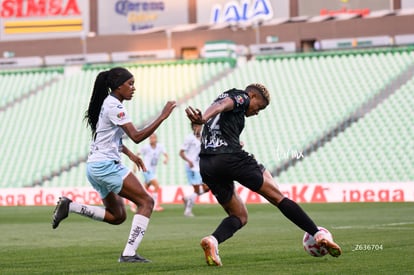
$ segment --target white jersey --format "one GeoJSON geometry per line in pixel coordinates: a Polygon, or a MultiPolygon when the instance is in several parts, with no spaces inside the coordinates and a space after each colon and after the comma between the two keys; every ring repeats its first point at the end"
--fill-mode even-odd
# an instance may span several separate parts
{"type": "Polygon", "coordinates": [[[159,143],[157,143],[154,149],[150,144],[148,144],[144,145],[141,149],[140,153],[142,156],[143,161],[148,171],[155,173],[158,162],[161,155],[166,153],[165,149],[163,145],[159,143]]]}
{"type": "Polygon", "coordinates": [[[199,156],[201,143],[199,139],[193,134],[191,134],[186,137],[183,144],[181,148],[184,152],[187,158],[193,162],[193,167],[191,168],[189,167],[188,162],[185,163],[186,167],[191,169],[192,171],[199,172],[199,156]]]}
{"type": "Polygon", "coordinates": [[[101,109],[96,129],[96,134],[90,145],[90,150],[87,162],[96,162],[108,160],[114,160],[119,161],[121,160],[122,144],[122,137],[124,134],[124,130],[119,126],[131,122],[131,120],[127,113],[125,108],[121,102],[116,97],[109,95],[104,101],[101,109]]]}

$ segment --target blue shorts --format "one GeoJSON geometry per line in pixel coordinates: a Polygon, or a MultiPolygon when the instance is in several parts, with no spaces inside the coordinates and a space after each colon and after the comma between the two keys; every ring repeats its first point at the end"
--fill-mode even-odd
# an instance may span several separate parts
{"type": "Polygon", "coordinates": [[[143,172],[144,178],[144,182],[147,184],[151,181],[156,178],[156,174],[152,171],[145,171],[147,172],[143,172]]]}
{"type": "Polygon", "coordinates": [[[185,168],[186,172],[187,178],[189,184],[194,185],[198,185],[202,184],[202,180],[200,172],[196,172],[191,170],[191,169],[187,167],[185,168]]]}
{"type": "Polygon", "coordinates": [[[117,194],[121,191],[123,185],[123,181],[130,172],[130,170],[122,164],[114,161],[115,160],[107,160],[109,161],[93,162],[87,163],[87,170],[86,174],[89,181],[93,187],[100,195],[102,199],[106,197],[111,191],[117,194]]]}

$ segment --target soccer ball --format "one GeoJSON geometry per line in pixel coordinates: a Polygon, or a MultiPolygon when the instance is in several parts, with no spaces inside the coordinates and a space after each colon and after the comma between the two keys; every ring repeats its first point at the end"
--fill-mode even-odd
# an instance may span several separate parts
{"type": "MultiPolygon", "coordinates": [[[[324,256],[328,254],[328,250],[327,249],[323,247],[318,245],[313,237],[313,236],[306,232],[305,233],[303,239],[303,246],[305,251],[310,255],[316,257],[320,257],[324,256]]],[[[331,241],[333,240],[331,234],[327,229],[322,227],[318,227],[318,229],[322,231],[326,234],[326,238],[331,241]]]]}

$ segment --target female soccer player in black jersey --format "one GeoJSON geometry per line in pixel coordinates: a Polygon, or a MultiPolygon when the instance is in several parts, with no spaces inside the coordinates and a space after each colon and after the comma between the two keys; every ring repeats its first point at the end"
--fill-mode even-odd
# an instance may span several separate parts
{"type": "Polygon", "coordinates": [[[186,108],[187,116],[193,123],[204,124],[201,141],[200,164],[200,170],[203,180],[208,186],[228,215],[210,236],[203,238],[200,243],[204,251],[207,264],[218,266],[222,265],[218,252],[218,245],[231,237],[237,231],[247,223],[248,215],[245,204],[234,189],[234,180],[267,199],[270,203],[274,205],[290,220],[303,230],[314,236],[317,243],[327,248],[330,254],[335,257],[341,256],[341,248],[334,242],[328,239],[324,232],[320,231],[313,221],[302,209],[298,204],[283,195],[276,185],[272,176],[253,156],[243,150],[239,138],[245,124],[245,117],[257,115],[270,104],[270,96],[266,87],[261,84],[250,84],[244,90],[232,89],[221,94],[203,113],[198,109],[191,107],[186,108]]]}

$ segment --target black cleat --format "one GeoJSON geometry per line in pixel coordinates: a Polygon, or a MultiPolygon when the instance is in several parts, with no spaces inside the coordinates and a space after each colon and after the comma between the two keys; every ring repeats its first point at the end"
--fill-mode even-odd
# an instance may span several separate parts
{"type": "Polygon", "coordinates": [[[149,260],[144,258],[137,254],[133,256],[123,256],[122,254],[118,260],[118,262],[122,262],[139,263],[147,263],[152,262],[149,260]]]}
{"type": "Polygon", "coordinates": [[[68,217],[69,211],[69,205],[73,201],[66,197],[60,197],[58,201],[52,217],[52,228],[55,229],[56,229],[61,221],[67,217],[68,217]]]}

